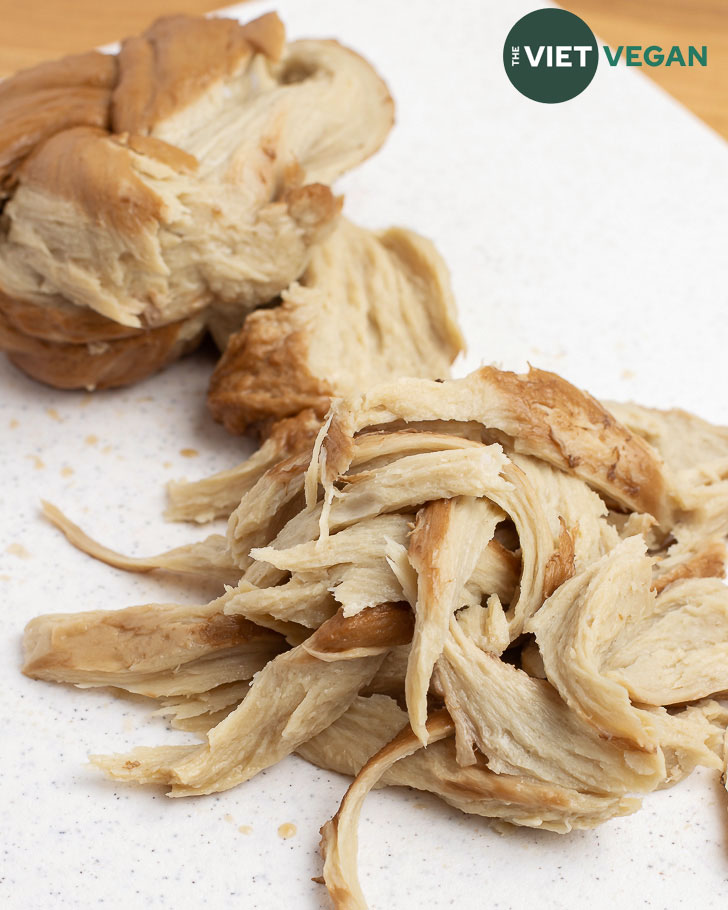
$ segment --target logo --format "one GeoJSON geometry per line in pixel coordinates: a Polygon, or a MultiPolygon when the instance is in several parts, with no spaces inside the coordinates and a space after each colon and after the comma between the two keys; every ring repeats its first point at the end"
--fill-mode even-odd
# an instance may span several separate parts
{"type": "MultiPolygon", "coordinates": [[[[596,72],[600,55],[595,36],[587,24],[573,13],[560,9],[549,8],[535,11],[521,18],[508,33],[503,50],[503,62],[509,80],[520,93],[537,102],[553,104],[570,100],[580,94],[591,82],[596,72]]],[[[665,50],[661,46],[651,45],[647,47],[628,45],[612,49],[606,45],[602,48],[606,61],[612,68],[622,61],[628,66],[707,66],[707,45],[699,48],[690,45],[684,52],[678,45],[665,50]]]]}
{"type": "Polygon", "coordinates": [[[503,53],[504,66],[511,82],[520,93],[533,100],[544,103],[559,103],[572,99],[581,93],[593,79],[598,63],[598,49],[595,36],[587,24],[579,17],[565,10],[557,9],[541,9],[526,15],[515,24],[507,36],[503,53]]]}

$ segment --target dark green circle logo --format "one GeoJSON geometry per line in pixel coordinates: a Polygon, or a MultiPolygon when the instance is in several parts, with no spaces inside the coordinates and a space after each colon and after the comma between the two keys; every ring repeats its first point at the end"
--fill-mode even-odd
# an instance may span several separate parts
{"type": "Polygon", "coordinates": [[[560,103],[576,97],[589,85],[596,71],[598,62],[598,50],[595,36],[587,24],[579,17],[565,10],[549,8],[535,11],[521,18],[508,33],[503,50],[503,61],[508,78],[517,90],[530,99],[544,103],[560,103]]]}

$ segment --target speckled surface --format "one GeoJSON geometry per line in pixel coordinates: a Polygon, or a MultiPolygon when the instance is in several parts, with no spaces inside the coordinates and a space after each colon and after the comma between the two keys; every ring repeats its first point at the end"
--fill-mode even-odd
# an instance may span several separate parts
{"type": "MultiPolygon", "coordinates": [[[[692,408],[708,418],[728,423],[728,397],[725,392],[728,148],[636,72],[602,66],[585,95],[564,106],[540,106],[520,97],[506,80],[500,57],[503,37],[519,15],[540,4],[483,2],[396,4],[382,0],[289,0],[279,3],[292,35],[334,35],[366,53],[387,77],[398,104],[398,125],[381,154],[342,182],[349,215],[371,226],[404,222],[435,238],[450,262],[471,352],[459,372],[484,360],[519,368],[527,361],[559,371],[598,395],[692,408]]],[[[214,425],[204,411],[204,390],[212,361],[201,354],[130,390],[94,396],[55,392],[34,384],[0,360],[0,594],[2,601],[0,648],[0,807],[0,906],[10,908],[221,908],[314,910],[327,906],[322,887],[309,880],[319,873],[318,828],[337,806],[346,781],[291,758],[234,791],[211,797],[167,801],[160,789],[116,787],[85,764],[87,754],[187,739],[149,715],[145,701],[33,682],[18,674],[23,623],[39,612],[115,607],[155,600],[192,602],[211,592],[117,571],[76,553],[37,513],[40,496],[52,500],[102,541],[138,555],[197,538],[199,530],[162,522],[163,486],[169,478],[194,477],[231,465],[249,449],[214,425]],[[297,832],[285,840],[277,831],[289,823],[297,832]]],[[[720,908],[728,903],[728,801],[714,774],[698,773],[677,788],[648,797],[641,813],[568,838],[520,829],[508,837],[414,792],[376,791],[365,804],[361,834],[362,883],[373,908],[607,908],[720,908]]],[[[240,11],[244,17],[274,6],[252,2],[240,11]]]]}

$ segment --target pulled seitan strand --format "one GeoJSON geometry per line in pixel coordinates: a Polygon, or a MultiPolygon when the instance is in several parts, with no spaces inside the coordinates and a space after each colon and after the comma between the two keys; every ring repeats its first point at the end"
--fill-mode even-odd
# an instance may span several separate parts
{"type": "Polygon", "coordinates": [[[670,705],[693,701],[710,695],[728,692],[728,587],[719,580],[710,578],[692,578],[675,582],[655,598],[650,598],[643,612],[624,625],[615,625],[605,661],[605,673],[618,684],[624,686],[633,700],[646,705],[670,705]]]}
{"type": "Polygon", "coordinates": [[[506,820],[510,823],[565,833],[575,828],[590,828],[610,818],[634,812],[641,805],[636,799],[585,794],[522,777],[493,773],[481,762],[465,769],[457,764],[451,738],[453,725],[446,711],[437,712],[427,722],[428,741],[426,750],[407,724],[407,715],[388,697],[357,698],[343,716],[323,733],[298,749],[299,753],[314,764],[356,777],[335,816],[322,829],[321,849],[324,859],[324,880],[335,907],[350,910],[366,910],[367,905],[358,880],[357,863],[357,828],[364,797],[375,786],[407,786],[434,793],[461,811],[486,817],[506,820]]]}
{"type": "MultiPolygon", "coordinates": [[[[406,786],[432,793],[459,810],[484,817],[505,820],[513,824],[565,833],[574,829],[594,827],[612,817],[628,814],[639,808],[640,801],[633,798],[585,794],[525,777],[494,773],[488,769],[481,755],[475,765],[464,767],[457,763],[453,741],[449,738],[400,760],[383,774],[377,786],[406,786]]],[[[380,695],[357,698],[345,714],[319,735],[298,748],[297,753],[317,766],[355,777],[370,758],[407,727],[407,715],[392,698],[380,695]]]]}
{"type": "Polygon", "coordinates": [[[655,566],[654,589],[658,594],[677,581],[693,578],[723,578],[726,573],[726,563],[728,559],[728,552],[724,540],[718,536],[704,538],[692,532],[680,536],[682,537],[668,549],[664,557],[660,558],[655,566]]]}
{"type": "Polygon", "coordinates": [[[358,838],[357,831],[360,813],[365,797],[391,766],[429,743],[434,743],[454,733],[454,726],[447,712],[442,710],[429,717],[423,736],[424,742],[407,727],[365,764],[348,790],[335,816],[322,827],[321,851],[324,862],[323,876],[327,888],[337,910],[366,910],[367,905],[358,880],[357,863],[358,838]]]}
{"type": "Polygon", "coordinates": [[[346,477],[343,488],[332,503],[321,503],[294,516],[270,544],[273,548],[282,549],[317,538],[324,542],[331,533],[378,515],[399,512],[411,512],[414,507],[424,502],[463,495],[478,496],[484,491],[508,491],[512,485],[501,475],[508,461],[497,444],[457,450],[409,455],[373,471],[367,471],[346,477]]]}
{"type": "Polygon", "coordinates": [[[465,496],[430,502],[418,512],[415,527],[409,540],[408,557],[417,573],[417,600],[415,608],[415,626],[405,685],[407,708],[412,729],[422,744],[426,745],[427,694],[435,665],[442,652],[451,619],[456,610],[463,606],[462,592],[478,561],[491,539],[503,513],[486,500],[465,496]]]}
{"type": "Polygon", "coordinates": [[[449,420],[481,423],[486,430],[498,432],[500,440],[508,450],[533,456],[577,476],[609,500],[626,509],[652,514],[663,527],[671,525],[676,507],[667,487],[663,462],[655,450],[640,437],[629,432],[595,399],[555,374],[532,368],[528,374],[520,375],[485,366],[461,380],[437,383],[423,379],[405,379],[381,385],[335,407],[326,443],[326,467],[322,475],[326,485],[345,470],[350,456],[352,436],[363,428],[401,420],[408,421],[449,420]]]}
{"type": "Polygon", "coordinates": [[[321,424],[311,410],[301,412],[296,418],[280,421],[273,425],[259,449],[239,465],[201,480],[191,482],[173,481],[168,484],[168,506],[164,518],[175,521],[193,521],[201,524],[220,518],[228,518],[238,505],[243,497],[267,471],[286,459],[311,450],[321,424]]]}
{"type": "MultiPolygon", "coordinates": [[[[346,710],[361,688],[371,682],[389,647],[398,644],[399,610],[394,604],[389,612],[392,621],[388,623],[386,611],[380,611],[368,624],[365,617],[356,617],[354,621],[358,639],[378,652],[366,656],[331,662],[320,660],[299,646],[271,660],[254,679],[249,693],[239,706],[208,734],[207,743],[174,754],[174,760],[166,765],[154,750],[136,750],[126,755],[94,758],[94,762],[114,779],[147,781],[153,773],[154,780],[171,786],[169,796],[186,796],[223,791],[247,780],[292,752],[301,744],[326,728],[346,710]]],[[[334,616],[337,638],[346,631],[334,616]]],[[[316,634],[325,640],[326,623],[316,634]]]]}
{"type": "Polygon", "coordinates": [[[666,763],[666,776],[660,788],[672,786],[690,774],[698,766],[719,770],[721,766],[722,746],[728,720],[728,709],[714,700],[704,700],[688,707],[677,713],[670,713],[663,707],[646,709],[651,713],[666,763]]]}
{"type": "Polygon", "coordinates": [[[477,648],[455,622],[451,624],[450,635],[437,668],[439,682],[444,692],[446,705],[456,725],[459,763],[475,763],[472,744],[476,743],[493,772],[522,775],[583,792],[617,795],[651,792],[665,777],[664,757],[659,747],[650,752],[629,748],[626,744],[608,741],[563,702],[554,688],[547,682],[529,677],[524,672],[477,648]]]}
{"type": "Polygon", "coordinates": [[[286,647],[281,635],[255,625],[242,617],[228,616],[222,611],[230,595],[226,594],[205,606],[185,606],[173,604],[150,604],[113,611],[93,611],[71,614],[52,614],[36,617],[26,627],[23,640],[25,654],[24,673],[34,678],[69,683],[82,687],[113,686],[138,694],[154,697],[199,693],[228,682],[249,679],[286,647]]]}
{"type": "Polygon", "coordinates": [[[209,536],[202,541],[172,549],[165,553],[149,557],[128,557],[96,542],[52,504],[42,499],[43,515],[63,533],[73,546],[100,561],[114,567],[133,572],[143,573],[160,569],[172,572],[219,579],[223,582],[234,584],[241,572],[230,559],[228,555],[226,537],[217,534],[209,536]]]}
{"type": "Polygon", "coordinates": [[[548,680],[555,686],[568,706],[605,739],[624,744],[626,748],[655,752],[658,740],[649,715],[631,705],[629,691],[605,670],[615,638],[625,627],[639,625],[644,615],[650,612],[656,596],[651,589],[652,561],[646,556],[644,540],[638,535],[624,541],[582,573],[566,582],[549,598],[527,626],[527,630],[535,634],[548,680]]]}
{"type": "Polygon", "coordinates": [[[620,404],[609,402],[615,414],[631,431],[645,439],[662,456],[670,474],[670,483],[680,510],[675,536],[679,539],[686,529],[704,536],[717,535],[724,538],[728,533],[728,427],[718,426],[680,409],[664,410],[643,407],[632,403],[620,404]]]}

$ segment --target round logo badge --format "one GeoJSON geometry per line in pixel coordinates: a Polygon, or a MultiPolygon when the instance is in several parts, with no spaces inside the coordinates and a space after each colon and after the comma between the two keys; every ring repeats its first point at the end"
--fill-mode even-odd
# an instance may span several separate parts
{"type": "Polygon", "coordinates": [[[598,63],[598,48],[594,34],[582,19],[567,10],[548,8],[531,12],[519,20],[508,33],[503,50],[504,67],[511,82],[520,93],[535,101],[543,103],[560,103],[576,97],[588,86],[595,74],[598,63]]]}

